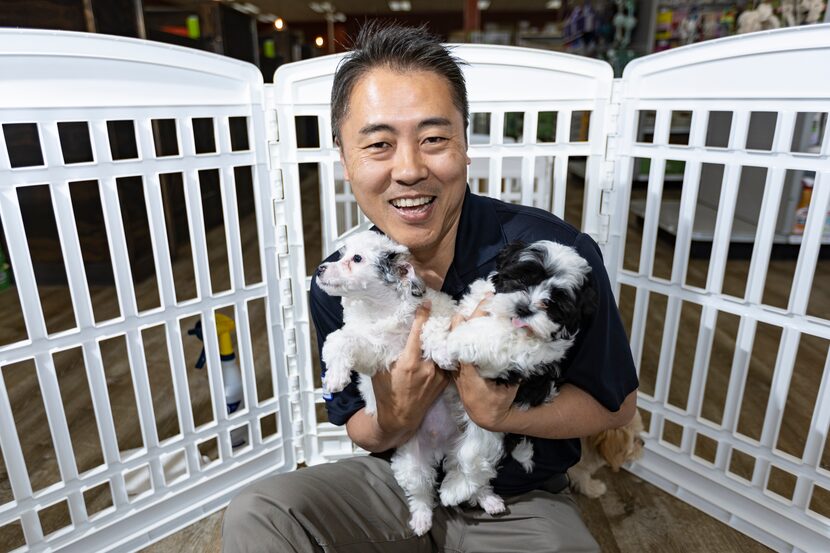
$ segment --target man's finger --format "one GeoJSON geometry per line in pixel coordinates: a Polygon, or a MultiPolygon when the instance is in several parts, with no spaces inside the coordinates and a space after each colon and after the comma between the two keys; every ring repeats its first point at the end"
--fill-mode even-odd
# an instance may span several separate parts
{"type": "Polygon", "coordinates": [[[418,359],[421,355],[421,332],[423,326],[429,317],[431,309],[431,303],[427,300],[422,303],[417,309],[413,323],[403,354],[417,354],[418,359]]]}
{"type": "Polygon", "coordinates": [[[466,321],[466,319],[462,314],[458,313],[452,317],[451,321],[450,330],[453,330],[459,325],[466,321]]]}
{"type": "Polygon", "coordinates": [[[470,319],[474,318],[488,315],[488,312],[485,307],[493,296],[489,291],[484,298],[479,302],[474,311],[470,316],[470,319]]]}

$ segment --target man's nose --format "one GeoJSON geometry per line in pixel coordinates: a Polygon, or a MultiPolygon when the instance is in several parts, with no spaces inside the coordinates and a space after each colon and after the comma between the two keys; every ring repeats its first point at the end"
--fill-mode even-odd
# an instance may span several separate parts
{"type": "Polygon", "coordinates": [[[394,165],[391,176],[396,182],[406,185],[413,185],[428,177],[428,168],[417,144],[410,145],[399,143],[395,153],[394,165]]]}

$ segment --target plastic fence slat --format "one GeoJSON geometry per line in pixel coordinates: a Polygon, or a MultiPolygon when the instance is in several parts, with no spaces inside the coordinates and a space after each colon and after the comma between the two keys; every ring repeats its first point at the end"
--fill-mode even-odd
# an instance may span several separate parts
{"type": "MultiPolygon", "coordinates": [[[[84,361],[87,371],[87,377],[90,388],[90,394],[99,434],[101,441],[101,449],[104,461],[108,467],[119,463],[121,459],[117,440],[110,399],[107,386],[102,356],[98,343],[86,341],[82,344],[84,361]]],[[[112,498],[114,506],[118,508],[125,506],[128,502],[124,479],[121,473],[112,482],[112,498]]]]}
{"type": "MultiPolygon", "coordinates": [[[[827,429],[830,424],[830,351],[828,351],[816,400],[802,459],[808,467],[818,468],[821,461],[822,451],[827,435],[827,429]]],[[[793,496],[793,503],[801,508],[809,507],[809,500],[814,479],[806,476],[798,476],[793,496]]]]}
{"type": "MultiPolygon", "coordinates": [[[[322,219],[321,226],[324,252],[334,251],[336,240],[338,236],[337,219],[337,200],[335,196],[335,188],[334,167],[332,162],[327,161],[320,164],[320,180],[319,189],[322,219]]],[[[349,229],[353,226],[350,207],[355,200],[351,197],[343,204],[346,215],[345,229],[349,229]]]]}
{"type": "Polygon", "coordinates": [[[137,315],[137,306],[129,259],[126,238],[124,231],[123,222],[119,200],[116,178],[110,177],[100,180],[100,190],[105,224],[110,241],[110,257],[113,262],[113,274],[115,278],[115,284],[118,295],[120,311],[125,319],[129,319],[137,315]]]}
{"type": "MultiPolygon", "coordinates": [[[[16,429],[12,425],[0,424],[0,442],[9,482],[15,500],[19,502],[32,497],[32,488],[16,429]]],[[[39,519],[35,511],[30,510],[15,513],[20,516],[23,532],[27,543],[32,544],[42,540],[43,535],[39,519]]],[[[14,421],[13,415],[2,371],[0,369],[0,415],[3,421],[14,421]]]]}
{"type": "Polygon", "coordinates": [[[94,319],[92,307],[78,234],[68,183],[62,182],[52,184],[50,188],[53,208],[63,255],[66,267],[66,274],[78,328],[88,328],[94,326],[94,319]]]}
{"type": "Polygon", "coordinates": [[[793,313],[799,315],[805,315],[813,283],[813,279],[821,245],[821,240],[830,201],[830,171],[816,172],[811,200],[793,280],[788,309],[793,313]]]}
{"type": "Polygon", "coordinates": [[[718,205],[718,210],[712,246],[712,253],[706,283],[706,290],[712,293],[720,294],[722,290],[734,218],[736,204],[738,196],[741,167],[727,165],[724,170],[723,178],[718,205]]]}
{"type": "Polygon", "coordinates": [[[223,167],[220,173],[221,184],[220,188],[225,224],[225,237],[230,266],[231,286],[233,290],[244,287],[245,283],[242,254],[242,244],[240,236],[240,225],[236,192],[235,179],[233,168],[229,167],[223,167]]]}
{"type": "MultiPolygon", "coordinates": [[[[250,315],[247,303],[243,302],[236,305],[237,322],[236,326],[238,339],[236,352],[242,373],[245,408],[249,410],[251,406],[255,405],[257,397],[255,386],[256,375],[254,371],[253,345],[250,326],[250,315]]],[[[250,424],[250,431],[253,444],[258,445],[262,443],[261,425],[257,424],[250,424]]]]}
{"type": "MultiPolygon", "coordinates": [[[[752,254],[745,297],[748,301],[756,304],[761,302],[763,294],[775,232],[775,225],[769,224],[759,224],[757,227],[755,241],[752,254]]],[[[781,169],[773,169],[767,173],[762,202],[759,213],[759,221],[775,221],[779,213],[781,200],[787,170],[781,169]]]]}
{"type": "MultiPolygon", "coordinates": [[[[5,133],[2,126],[0,124],[0,171],[5,172],[11,170],[11,164],[8,152],[6,140],[5,133]]],[[[5,187],[6,183],[0,183],[0,187],[5,187]]]]}
{"type": "MultiPolygon", "coordinates": [[[[181,434],[185,436],[192,435],[195,431],[191,399],[187,378],[187,369],[190,364],[186,361],[182,341],[181,327],[176,321],[167,321],[164,326],[170,364],[173,393],[175,398],[177,418],[181,434]]],[[[194,444],[190,444],[186,449],[186,460],[189,472],[193,474],[199,472],[198,450],[194,444]]]]}
{"type": "Polygon", "coordinates": [[[160,179],[157,174],[143,176],[143,190],[148,217],[154,264],[160,297],[160,304],[162,309],[175,304],[176,299],[172,266],[170,255],[169,240],[165,218],[160,179]]]}

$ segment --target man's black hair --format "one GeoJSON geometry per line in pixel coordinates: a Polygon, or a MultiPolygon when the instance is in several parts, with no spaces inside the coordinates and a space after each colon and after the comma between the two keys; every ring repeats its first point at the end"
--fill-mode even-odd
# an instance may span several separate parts
{"type": "Polygon", "coordinates": [[[351,50],[338,66],[334,79],[331,96],[331,119],[334,138],[339,141],[341,127],[347,112],[352,91],[358,80],[372,69],[381,67],[400,72],[415,71],[429,71],[445,78],[450,86],[453,103],[462,115],[465,133],[469,122],[469,110],[465,80],[460,66],[464,62],[451,54],[448,48],[441,44],[440,38],[429,32],[426,26],[412,27],[374,21],[366,24],[360,29],[351,50]]]}

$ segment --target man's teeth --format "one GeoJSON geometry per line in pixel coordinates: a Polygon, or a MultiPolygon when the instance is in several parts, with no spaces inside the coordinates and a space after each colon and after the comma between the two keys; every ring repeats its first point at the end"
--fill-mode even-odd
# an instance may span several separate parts
{"type": "Polygon", "coordinates": [[[435,197],[420,197],[411,199],[409,198],[392,200],[392,205],[399,208],[402,207],[415,207],[427,204],[431,202],[435,197]]]}

